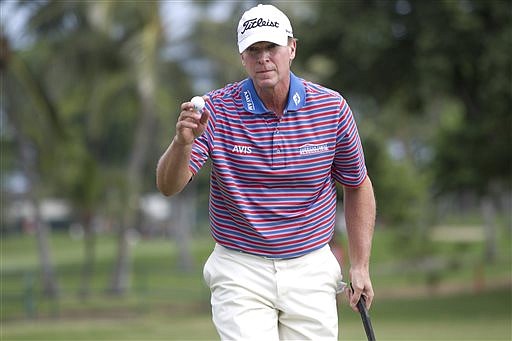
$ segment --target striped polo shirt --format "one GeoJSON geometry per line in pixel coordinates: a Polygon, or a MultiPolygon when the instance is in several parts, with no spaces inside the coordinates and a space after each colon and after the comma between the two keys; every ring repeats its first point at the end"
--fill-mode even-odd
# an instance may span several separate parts
{"type": "Polygon", "coordinates": [[[251,79],[246,79],[209,93],[206,107],[211,114],[205,132],[194,141],[189,169],[195,175],[209,158],[211,163],[209,215],[212,235],[216,242],[228,248],[270,258],[291,258],[300,256],[322,247],[332,238],[335,224],[336,194],[335,180],[346,186],[359,186],[366,177],[366,169],[360,140],[351,110],[344,98],[337,92],[299,78],[292,73],[287,105],[283,116],[279,118],[272,112],[268,110],[258,96],[251,79]]]}

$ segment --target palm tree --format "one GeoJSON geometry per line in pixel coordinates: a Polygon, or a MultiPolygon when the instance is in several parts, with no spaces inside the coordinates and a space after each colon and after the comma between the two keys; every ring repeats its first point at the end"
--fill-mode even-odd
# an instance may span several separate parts
{"type": "Polygon", "coordinates": [[[126,40],[121,48],[128,54],[130,63],[133,68],[133,78],[135,83],[137,99],[139,106],[136,128],[134,135],[134,140],[126,169],[126,186],[124,210],[122,214],[118,237],[118,252],[115,266],[111,279],[110,292],[117,294],[121,294],[128,288],[131,268],[131,260],[129,239],[130,233],[136,226],[138,204],[143,185],[142,180],[147,158],[151,144],[152,133],[156,125],[156,90],[158,82],[157,73],[158,53],[162,45],[162,24],[160,20],[158,2],[145,3],[141,5],[133,4],[120,4],[112,2],[94,2],[90,4],[92,13],[103,13],[94,22],[98,28],[106,31],[111,30],[116,23],[116,18],[111,15],[111,11],[117,6],[122,6],[124,10],[132,10],[139,14],[140,24],[134,28],[134,33],[126,40]]]}
{"type": "Polygon", "coordinates": [[[62,142],[64,136],[59,115],[53,103],[41,83],[41,79],[30,68],[18,52],[11,49],[8,37],[2,34],[0,38],[2,49],[1,71],[2,75],[2,93],[7,94],[0,103],[3,111],[7,114],[8,120],[13,129],[15,142],[18,148],[20,166],[28,184],[28,189],[25,197],[34,209],[34,219],[33,223],[35,228],[44,294],[50,297],[56,297],[59,292],[59,288],[52,259],[49,241],[49,230],[42,218],[41,211],[41,198],[39,170],[41,169],[41,158],[48,158],[49,150],[55,143],[62,142]],[[31,115],[40,115],[40,119],[48,124],[55,139],[46,139],[34,125],[35,120],[27,118],[31,115]],[[31,106],[17,100],[15,89],[20,89],[29,97],[31,106]]]}
{"type": "MultiPolygon", "coordinates": [[[[154,189],[154,181],[146,181],[149,169],[154,169],[155,158],[150,159],[160,147],[157,143],[160,130],[155,134],[159,114],[164,111],[156,106],[157,96],[171,107],[178,107],[170,94],[187,93],[188,85],[183,79],[179,66],[162,59],[163,36],[158,2],[134,3],[122,3],[113,1],[67,2],[49,0],[43,3],[22,3],[33,7],[29,25],[34,42],[27,49],[32,65],[41,80],[40,86],[51,91],[52,104],[60,110],[67,137],[66,143],[53,150],[54,157],[65,159],[66,164],[54,163],[53,172],[39,174],[48,185],[53,184],[52,190],[71,199],[77,215],[81,218],[85,233],[85,253],[82,294],[87,295],[88,281],[94,270],[94,246],[95,234],[89,222],[110,204],[112,196],[117,207],[113,210],[118,228],[118,253],[108,290],[120,295],[128,288],[131,275],[131,255],[129,237],[136,226],[140,193],[146,188],[154,189]],[[166,80],[159,75],[166,74],[166,80]]],[[[166,122],[173,121],[166,110],[166,122]]]]}

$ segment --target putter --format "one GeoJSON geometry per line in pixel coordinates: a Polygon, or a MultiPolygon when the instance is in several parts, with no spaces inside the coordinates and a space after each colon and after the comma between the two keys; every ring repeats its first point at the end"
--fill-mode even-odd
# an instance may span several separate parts
{"type": "MultiPolygon", "coordinates": [[[[362,321],[364,328],[368,341],[376,341],[371,321],[370,316],[366,307],[366,303],[365,299],[363,295],[361,295],[360,299],[357,304],[358,310],[359,310],[362,321]]],[[[353,293],[354,291],[352,285],[353,284],[350,284],[352,291],[353,293]]]]}

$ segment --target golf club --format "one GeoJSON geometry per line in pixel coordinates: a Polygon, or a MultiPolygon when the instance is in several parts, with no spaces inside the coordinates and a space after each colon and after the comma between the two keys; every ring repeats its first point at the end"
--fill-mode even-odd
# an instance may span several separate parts
{"type": "MultiPolygon", "coordinates": [[[[366,301],[363,295],[361,295],[357,305],[362,321],[368,341],[376,341],[371,321],[370,316],[366,307],[366,301]]],[[[352,294],[354,291],[351,283],[350,287],[351,285],[352,294]]]]}

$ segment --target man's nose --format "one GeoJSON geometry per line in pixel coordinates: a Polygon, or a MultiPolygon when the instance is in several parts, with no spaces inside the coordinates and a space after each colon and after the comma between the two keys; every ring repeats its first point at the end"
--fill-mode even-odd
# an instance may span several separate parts
{"type": "Polygon", "coordinates": [[[270,54],[270,50],[268,49],[261,49],[258,54],[258,62],[264,62],[269,60],[270,54]]]}

